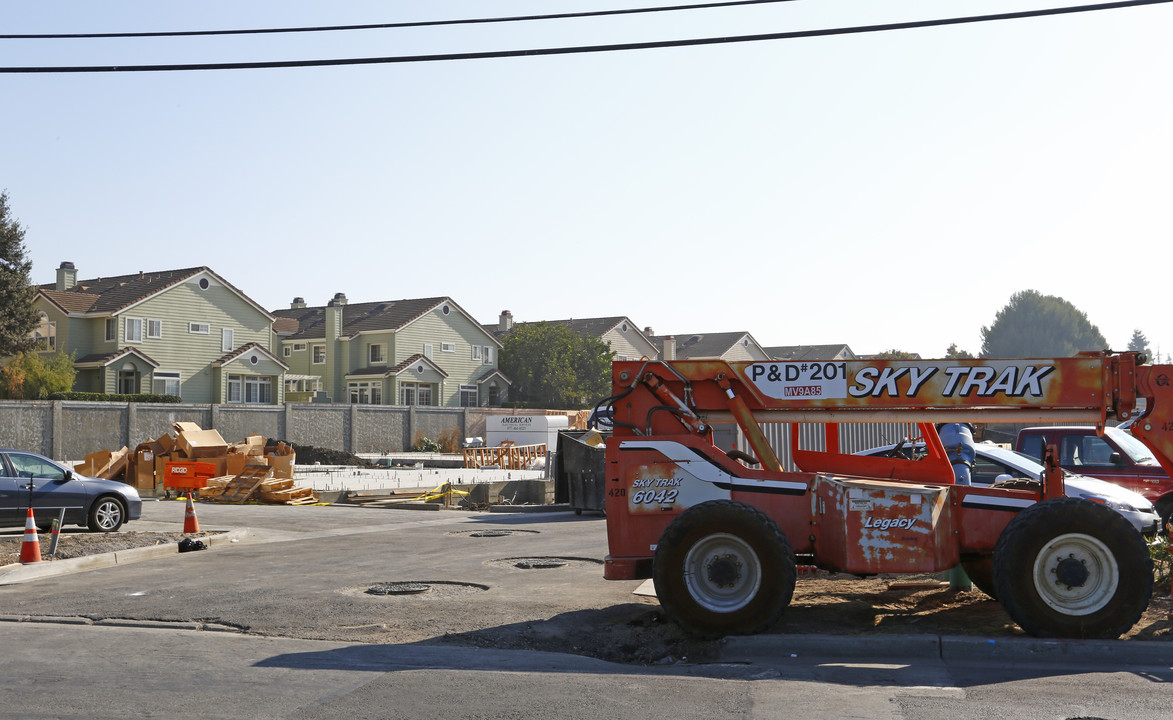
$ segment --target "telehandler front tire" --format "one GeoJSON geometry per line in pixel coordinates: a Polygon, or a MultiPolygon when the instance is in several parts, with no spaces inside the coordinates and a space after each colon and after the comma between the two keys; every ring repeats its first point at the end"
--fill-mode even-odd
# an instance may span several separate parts
{"type": "Polygon", "coordinates": [[[653,578],[658,598],[665,615],[694,637],[711,639],[733,634],[752,634],[766,629],[779,620],[792,598],[796,581],[796,559],[790,543],[774,521],[761,511],[744,503],[728,500],[707,501],[687,509],[670,524],[658,542],[654,557],[653,578]]]}
{"type": "Polygon", "coordinates": [[[1136,624],[1150,601],[1153,583],[1152,562],[1141,534],[1119,513],[1089,500],[1063,497],[1041,501],[1018,514],[1002,532],[995,549],[993,578],[998,599],[1012,619],[1028,634],[1041,637],[1092,638],[1117,638],[1136,624]]]}

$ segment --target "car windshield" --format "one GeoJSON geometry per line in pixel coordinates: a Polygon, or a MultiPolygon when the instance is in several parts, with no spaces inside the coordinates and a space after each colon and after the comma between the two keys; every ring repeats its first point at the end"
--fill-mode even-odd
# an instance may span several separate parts
{"type": "Polygon", "coordinates": [[[1157,464],[1150,449],[1131,434],[1115,428],[1107,428],[1105,431],[1112,439],[1129,457],[1135,464],[1148,465],[1153,465],[1157,464]]]}

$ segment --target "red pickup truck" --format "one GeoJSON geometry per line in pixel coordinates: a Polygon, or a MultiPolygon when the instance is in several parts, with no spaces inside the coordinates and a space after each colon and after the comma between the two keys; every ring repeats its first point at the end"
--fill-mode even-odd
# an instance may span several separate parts
{"type": "Polygon", "coordinates": [[[1071,472],[1112,482],[1142,495],[1151,501],[1162,518],[1162,527],[1173,521],[1173,482],[1146,446],[1125,430],[1112,427],[1105,428],[1103,437],[1097,436],[1096,429],[1090,426],[1027,427],[1018,433],[1015,449],[1041,461],[1047,445],[1057,446],[1061,466],[1071,472]]]}

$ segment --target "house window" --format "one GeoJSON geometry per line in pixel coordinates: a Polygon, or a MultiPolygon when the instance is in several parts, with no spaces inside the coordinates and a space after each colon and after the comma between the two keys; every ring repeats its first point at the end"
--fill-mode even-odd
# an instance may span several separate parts
{"type": "Polygon", "coordinates": [[[181,394],[180,385],[180,374],[176,372],[155,371],[153,374],[153,393],[158,394],[173,395],[178,396],[181,394]]]}
{"type": "Polygon", "coordinates": [[[386,344],[371,344],[369,347],[369,364],[386,364],[386,344]]]}
{"type": "Polygon", "coordinates": [[[37,348],[52,351],[56,350],[56,323],[49,320],[47,313],[40,313],[38,326],[33,330],[32,336],[39,346],[43,343],[43,347],[37,348]]]}
{"type": "Polygon", "coordinates": [[[382,385],[381,381],[369,382],[354,382],[348,383],[348,392],[351,404],[363,404],[382,405],[382,385]]]}
{"type": "Polygon", "coordinates": [[[289,346],[283,346],[283,356],[287,358],[291,357],[292,353],[292,348],[289,346]]]}
{"type": "Polygon", "coordinates": [[[324,344],[314,344],[313,349],[312,364],[324,364],[326,361],[325,355],[326,347],[324,344]]]}
{"type": "Polygon", "coordinates": [[[425,357],[431,359],[433,356],[434,349],[434,345],[430,343],[425,343],[423,346],[423,353],[425,357]]]}
{"type": "Polygon", "coordinates": [[[455,343],[441,343],[441,348],[442,352],[453,353],[456,351],[455,343]]]}
{"type": "Polygon", "coordinates": [[[231,328],[224,328],[222,331],[222,351],[228,352],[234,349],[234,330],[231,328]]]}
{"type": "Polygon", "coordinates": [[[125,342],[142,342],[142,319],[136,318],[126,318],[125,323],[125,342]]]}
{"type": "Polygon", "coordinates": [[[113,342],[117,340],[117,330],[116,319],[112,318],[105,319],[105,340],[108,342],[113,342]]]}
{"type": "Polygon", "coordinates": [[[305,351],[307,347],[307,343],[294,343],[292,347],[293,351],[297,352],[301,351],[305,351]]]}
{"type": "Polygon", "coordinates": [[[234,403],[257,404],[270,404],[272,395],[272,378],[265,377],[230,375],[228,381],[228,402],[234,403]]]}
{"type": "Polygon", "coordinates": [[[461,407],[478,407],[478,388],[474,385],[460,385],[460,403],[461,407]]]}
{"type": "Polygon", "coordinates": [[[493,350],[492,346],[483,346],[483,364],[487,365],[491,365],[493,362],[493,350]]]}
{"type": "Polygon", "coordinates": [[[424,383],[401,383],[400,405],[432,406],[433,390],[432,385],[424,383]]]}
{"type": "Polygon", "coordinates": [[[472,345],[472,360],[478,360],[482,359],[483,346],[476,345],[472,345]]]}
{"type": "Polygon", "coordinates": [[[210,327],[208,323],[189,322],[189,334],[210,334],[210,327]]]}
{"type": "Polygon", "coordinates": [[[162,321],[158,319],[146,319],[147,338],[152,339],[162,339],[162,321]]]}

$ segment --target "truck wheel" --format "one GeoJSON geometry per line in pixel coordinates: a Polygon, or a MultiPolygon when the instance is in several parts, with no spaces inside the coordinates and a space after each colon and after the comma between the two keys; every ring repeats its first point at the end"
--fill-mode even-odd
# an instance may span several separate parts
{"type": "Polygon", "coordinates": [[[963,556],[961,563],[963,569],[974,586],[991,598],[996,601],[997,597],[993,581],[993,555],[981,555],[979,556],[963,556]]]}
{"type": "Polygon", "coordinates": [[[686,510],[670,524],[658,542],[654,557],[653,578],[658,597],[665,614],[687,632],[700,638],[716,638],[731,634],[750,634],[762,631],[779,620],[792,598],[796,581],[796,559],[790,544],[775,522],[761,511],[749,505],[729,500],[717,500],[699,504],[686,510]]]}
{"type": "Polygon", "coordinates": [[[1115,638],[1134,626],[1147,606],[1152,592],[1153,574],[1148,550],[1140,534],[1119,513],[1090,501],[1076,498],[1054,498],[1033,505],[1012,519],[1000,536],[994,552],[993,579],[997,596],[1010,617],[1028,634],[1043,637],[1092,638],[1115,638]]]}

